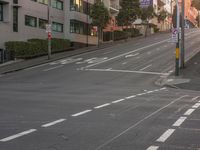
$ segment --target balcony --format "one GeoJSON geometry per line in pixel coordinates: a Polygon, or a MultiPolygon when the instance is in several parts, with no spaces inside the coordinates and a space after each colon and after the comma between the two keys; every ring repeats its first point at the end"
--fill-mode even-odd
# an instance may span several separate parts
{"type": "Polygon", "coordinates": [[[119,12],[119,5],[112,3],[110,5],[110,13],[115,15],[116,14],[119,12]]]}

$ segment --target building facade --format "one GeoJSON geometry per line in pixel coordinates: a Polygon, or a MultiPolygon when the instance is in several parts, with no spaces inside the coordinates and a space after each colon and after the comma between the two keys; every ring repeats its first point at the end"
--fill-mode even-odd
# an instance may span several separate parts
{"type": "MultiPolygon", "coordinates": [[[[46,27],[47,22],[48,24],[48,0],[0,0],[0,48],[4,48],[4,43],[7,41],[26,41],[27,39],[38,38],[43,39],[47,38],[46,27]]],[[[91,45],[97,43],[97,37],[93,33],[92,27],[90,25],[91,21],[88,15],[88,11],[90,6],[94,3],[94,0],[51,0],[51,4],[49,16],[52,26],[52,37],[57,38],[61,38],[70,39],[73,43],[87,44],[91,45]]]]}

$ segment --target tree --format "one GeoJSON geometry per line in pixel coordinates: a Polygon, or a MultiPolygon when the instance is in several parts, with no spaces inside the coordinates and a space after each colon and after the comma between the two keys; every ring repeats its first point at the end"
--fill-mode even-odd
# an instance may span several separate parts
{"type": "Polygon", "coordinates": [[[92,5],[90,12],[90,14],[89,15],[92,20],[92,24],[93,26],[97,26],[98,28],[98,46],[99,44],[100,35],[105,27],[109,22],[110,18],[108,9],[105,7],[104,3],[100,0],[95,0],[97,1],[93,4],[95,5],[92,5]]]}
{"type": "Polygon", "coordinates": [[[200,0],[193,0],[192,2],[192,6],[199,10],[200,10],[200,0]]]}
{"type": "Polygon", "coordinates": [[[146,26],[145,33],[145,38],[147,36],[147,32],[149,25],[149,20],[153,18],[155,15],[154,9],[153,6],[147,6],[149,7],[145,7],[141,8],[141,17],[140,15],[141,19],[146,26]]]}
{"type": "Polygon", "coordinates": [[[158,22],[160,23],[161,22],[163,26],[164,24],[164,22],[168,15],[167,11],[163,10],[160,12],[159,13],[157,16],[158,22]]]}
{"type": "Polygon", "coordinates": [[[116,17],[118,25],[123,27],[124,26],[129,27],[127,26],[131,26],[133,22],[137,19],[140,13],[140,4],[139,0],[122,0],[120,3],[121,8],[120,9],[117,17],[116,17]]]}

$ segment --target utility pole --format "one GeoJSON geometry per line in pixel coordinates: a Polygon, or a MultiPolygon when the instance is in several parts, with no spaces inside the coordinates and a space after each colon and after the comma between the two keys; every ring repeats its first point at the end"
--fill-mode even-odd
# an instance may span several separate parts
{"type": "Polygon", "coordinates": [[[47,28],[48,38],[48,59],[51,59],[51,40],[52,36],[51,31],[52,26],[51,25],[51,18],[50,14],[51,0],[48,0],[47,14],[48,20],[48,24],[46,28],[47,28]]]}
{"type": "Polygon", "coordinates": [[[179,76],[180,70],[179,65],[179,61],[180,57],[179,59],[180,55],[179,42],[179,34],[180,30],[179,32],[180,22],[180,16],[179,7],[178,0],[176,0],[177,10],[177,19],[176,28],[178,33],[178,37],[176,45],[176,54],[175,69],[175,76],[179,76]]]}
{"type": "Polygon", "coordinates": [[[185,0],[182,0],[182,14],[181,18],[182,22],[181,29],[181,68],[184,68],[185,66],[185,36],[184,38],[185,34],[185,0]]]}

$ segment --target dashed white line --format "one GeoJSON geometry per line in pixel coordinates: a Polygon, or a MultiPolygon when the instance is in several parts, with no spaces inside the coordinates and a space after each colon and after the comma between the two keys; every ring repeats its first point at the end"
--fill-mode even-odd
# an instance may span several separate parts
{"type": "Polygon", "coordinates": [[[159,90],[164,90],[168,88],[165,87],[163,88],[162,88],[159,90]]]}
{"type": "Polygon", "coordinates": [[[195,109],[199,108],[200,104],[200,103],[196,103],[196,104],[191,107],[195,109]]]}
{"type": "Polygon", "coordinates": [[[194,101],[198,99],[200,97],[198,96],[193,98],[192,97],[192,101],[194,101]]]}
{"type": "Polygon", "coordinates": [[[178,127],[188,118],[186,117],[180,117],[173,125],[173,126],[178,127]]]}
{"type": "Polygon", "coordinates": [[[160,147],[156,146],[150,146],[150,147],[146,149],[148,150],[156,150],[160,147]]]}
{"type": "Polygon", "coordinates": [[[86,110],[72,115],[70,116],[75,117],[91,112],[93,110],[86,110]]]}
{"type": "Polygon", "coordinates": [[[149,91],[147,92],[148,94],[153,93],[153,91],[149,91]]]}
{"type": "Polygon", "coordinates": [[[134,95],[126,97],[126,99],[129,99],[137,97],[135,96],[137,95],[134,95]]]}
{"type": "Polygon", "coordinates": [[[63,122],[67,119],[60,119],[55,121],[42,125],[42,127],[46,127],[44,128],[52,126],[59,123],[63,122]]]}
{"type": "Polygon", "coordinates": [[[139,70],[142,71],[143,71],[148,68],[152,66],[152,64],[151,64],[139,70]]]}
{"type": "Polygon", "coordinates": [[[146,94],[148,93],[139,93],[141,94],[137,94],[137,96],[141,96],[146,94]]]}
{"type": "Polygon", "coordinates": [[[176,129],[169,129],[161,135],[156,141],[159,142],[164,142],[172,135],[175,130],[176,129]]]}
{"type": "Polygon", "coordinates": [[[195,110],[196,109],[189,109],[183,114],[187,116],[188,116],[192,114],[195,110]]]}
{"type": "Polygon", "coordinates": [[[124,99],[120,99],[112,102],[113,104],[118,103],[126,100],[124,99]]]}
{"type": "Polygon", "coordinates": [[[96,109],[102,108],[110,105],[110,103],[107,103],[99,106],[93,107],[96,109]]]}
{"type": "Polygon", "coordinates": [[[63,65],[59,65],[59,66],[52,67],[52,68],[45,69],[42,71],[46,71],[44,72],[52,70],[63,67],[63,65]]]}
{"type": "Polygon", "coordinates": [[[31,129],[26,131],[13,135],[8,137],[0,140],[0,142],[5,142],[18,138],[31,133],[37,131],[36,129],[31,129]]]}

